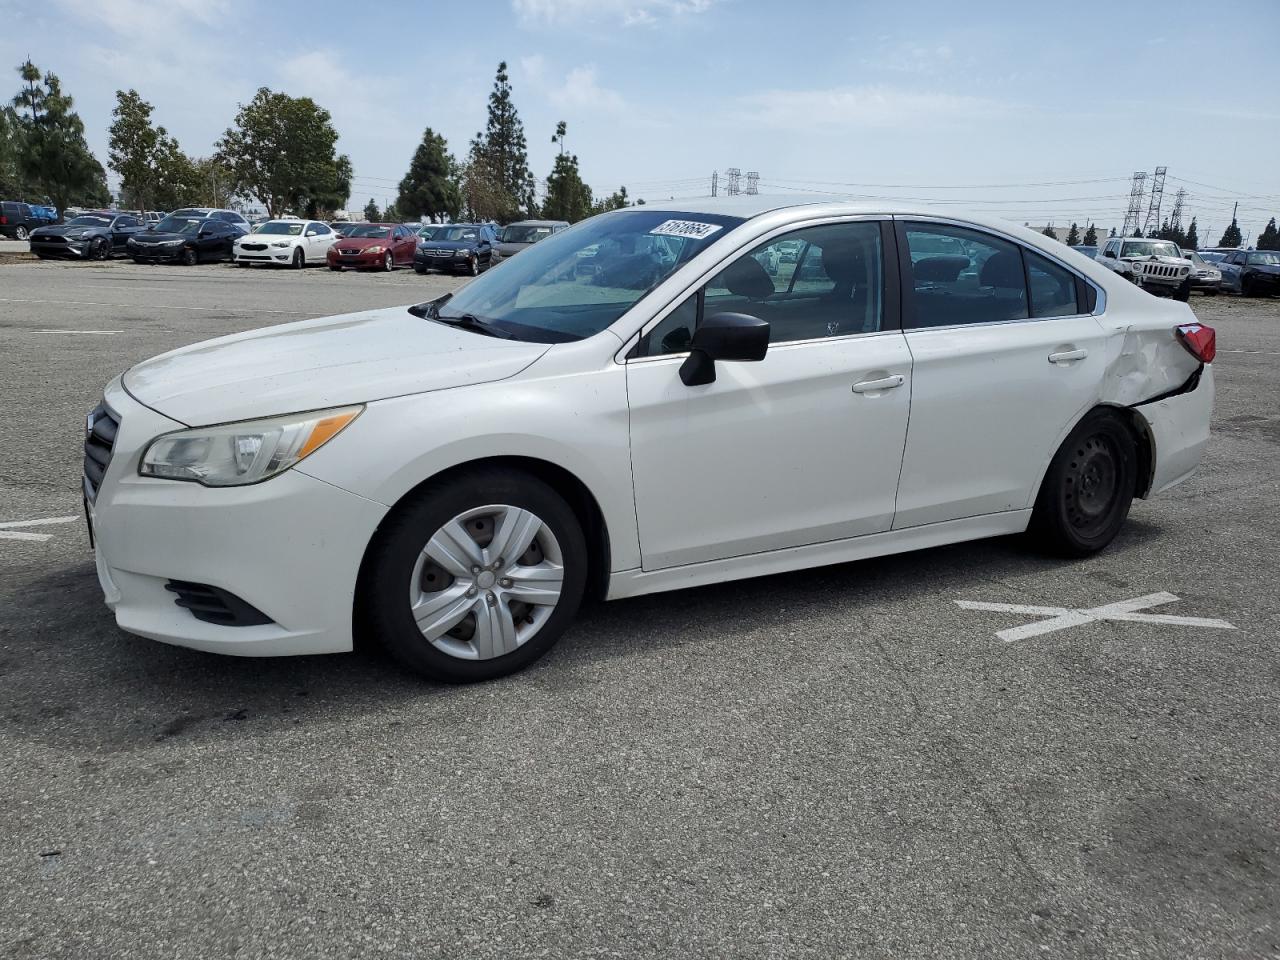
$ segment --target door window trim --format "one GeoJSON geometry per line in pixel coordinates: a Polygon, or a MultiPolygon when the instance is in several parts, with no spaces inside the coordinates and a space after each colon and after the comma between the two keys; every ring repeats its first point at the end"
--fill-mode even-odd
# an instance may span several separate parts
{"type": "Polygon", "coordinates": [[[1063,316],[1047,317],[1032,317],[924,327],[905,327],[908,318],[914,319],[914,277],[912,272],[904,266],[899,269],[902,330],[904,334],[1028,323],[1040,323],[1102,315],[1106,308],[1106,292],[1102,287],[1051,252],[1029,245],[1023,240],[999,229],[965,221],[937,216],[913,215],[893,218],[900,265],[911,263],[906,229],[912,224],[949,226],[981,233],[987,233],[1018,248],[1023,267],[1024,282],[1030,291],[1024,250],[1029,250],[1043,257],[1071,274],[1076,280],[1077,308],[1088,305],[1089,291],[1093,291],[1094,305],[1092,310],[1063,316]]]}
{"type": "Polygon", "coordinates": [[[689,295],[697,293],[732,262],[787,234],[811,227],[848,223],[875,222],[880,224],[882,279],[882,317],[881,330],[851,333],[770,344],[770,350],[793,346],[903,332],[899,286],[892,279],[898,271],[898,254],[894,238],[894,220],[888,214],[856,214],[827,216],[791,222],[768,231],[706,269],[650,318],[642,327],[626,340],[614,356],[615,362],[621,364],[652,362],[687,358],[689,351],[645,357],[628,356],[643,338],[685,302],[689,295]]]}

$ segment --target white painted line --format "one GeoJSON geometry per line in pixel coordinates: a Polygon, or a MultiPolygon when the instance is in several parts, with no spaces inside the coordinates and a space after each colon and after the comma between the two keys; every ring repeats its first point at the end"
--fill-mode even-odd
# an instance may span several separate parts
{"type": "Polygon", "coordinates": [[[79,521],[81,517],[75,515],[37,519],[17,521],[12,521],[0,522],[0,529],[9,529],[23,527],[42,526],[49,525],[70,523],[79,521]]]}
{"type": "Polygon", "coordinates": [[[242,310],[231,308],[198,307],[187,305],[179,305],[119,303],[84,301],[31,299],[17,298],[0,298],[0,302],[110,307],[135,310],[142,309],[161,309],[204,312],[231,313],[242,313],[247,315],[272,314],[295,316],[301,315],[299,311],[290,311],[253,308],[242,310]]]}
{"type": "Polygon", "coordinates": [[[52,535],[46,534],[0,531],[0,540],[12,540],[33,541],[42,542],[51,539],[52,535]]]}
{"type": "Polygon", "coordinates": [[[121,330],[85,330],[63,329],[49,329],[45,330],[34,330],[31,332],[42,333],[67,334],[90,335],[102,336],[119,334],[125,332],[121,330]]]}
{"type": "Polygon", "coordinates": [[[1236,629],[1231,623],[1220,619],[1176,616],[1164,614],[1145,614],[1138,611],[1177,601],[1177,596],[1167,592],[1159,592],[1095,607],[1082,609],[961,600],[955,601],[962,609],[1020,614],[1048,618],[997,632],[996,636],[1007,642],[1033,637],[1097,621],[1112,621],[1221,629],[1236,629]]]}

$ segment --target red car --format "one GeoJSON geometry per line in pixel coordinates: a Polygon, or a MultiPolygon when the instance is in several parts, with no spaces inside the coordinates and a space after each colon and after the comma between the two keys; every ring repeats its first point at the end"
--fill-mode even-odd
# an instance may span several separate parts
{"type": "Polygon", "coordinates": [[[397,266],[412,266],[417,240],[415,233],[404,225],[385,223],[362,223],[356,225],[329,248],[326,259],[330,270],[339,271],[345,268],[377,268],[389,272],[397,266]]]}

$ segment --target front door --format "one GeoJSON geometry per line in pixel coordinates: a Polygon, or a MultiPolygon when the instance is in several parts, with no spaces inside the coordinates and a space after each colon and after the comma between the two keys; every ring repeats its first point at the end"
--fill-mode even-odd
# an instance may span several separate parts
{"type": "Polygon", "coordinates": [[[1103,329],[1084,301],[1085,285],[1065,266],[1001,237],[979,230],[923,221],[899,223],[904,279],[903,327],[913,360],[911,419],[898,494],[895,529],[1031,507],[1049,462],[1070,427],[1095,403],[1106,364],[1103,329]]]}
{"type": "Polygon", "coordinates": [[[628,359],[627,372],[634,487],[643,567],[652,570],[882,532],[891,528],[912,390],[910,356],[893,309],[886,309],[885,253],[880,222],[865,220],[810,227],[784,234],[745,254],[657,320],[628,359]],[[685,387],[678,374],[694,330],[703,317],[726,311],[748,313],[769,321],[772,341],[762,362],[716,363],[716,381],[702,386],[685,387]],[[795,248],[795,258],[785,259],[779,253],[795,248]]]}

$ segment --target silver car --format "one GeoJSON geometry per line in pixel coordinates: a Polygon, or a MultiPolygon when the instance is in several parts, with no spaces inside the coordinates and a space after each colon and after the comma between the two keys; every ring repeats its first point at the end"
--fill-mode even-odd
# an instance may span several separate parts
{"type": "Polygon", "coordinates": [[[565,221],[547,220],[526,220],[510,224],[501,230],[497,247],[497,251],[502,259],[513,256],[538,241],[569,227],[569,223],[565,221]]]}

